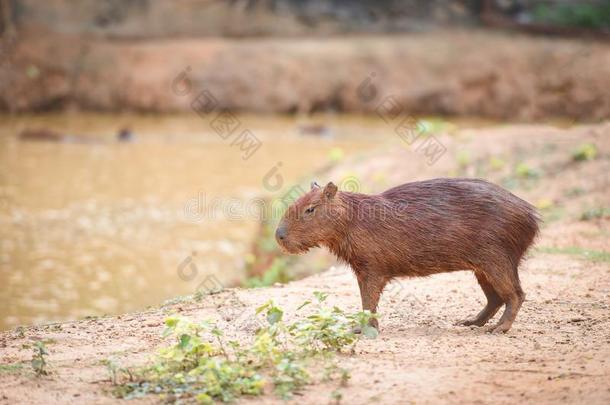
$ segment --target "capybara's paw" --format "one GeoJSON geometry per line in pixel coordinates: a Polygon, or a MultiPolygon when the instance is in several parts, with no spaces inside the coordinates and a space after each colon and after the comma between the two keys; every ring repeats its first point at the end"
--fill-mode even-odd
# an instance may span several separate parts
{"type": "MultiPolygon", "coordinates": [[[[469,326],[476,325],[476,320],[474,319],[467,319],[463,320],[460,320],[455,323],[456,326],[469,326]]],[[[478,325],[476,326],[480,326],[482,325],[478,325]]]]}
{"type": "Polygon", "coordinates": [[[485,321],[478,318],[471,318],[467,319],[458,321],[455,325],[458,326],[476,326],[480,327],[485,325],[485,321]]]}
{"type": "Polygon", "coordinates": [[[511,324],[507,323],[501,323],[496,325],[495,325],[488,328],[487,331],[488,333],[499,334],[505,333],[509,331],[511,327],[511,324]]]}
{"type": "MultiPolygon", "coordinates": [[[[374,328],[379,332],[379,327],[377,319],[372,319],[371,321],[370,319],[369,326],[370,326],[374,328]]],[[[362,329],[360,326],[356,326],[351,329],[351,332],[355,334],[362,334],[362,329]]]]}

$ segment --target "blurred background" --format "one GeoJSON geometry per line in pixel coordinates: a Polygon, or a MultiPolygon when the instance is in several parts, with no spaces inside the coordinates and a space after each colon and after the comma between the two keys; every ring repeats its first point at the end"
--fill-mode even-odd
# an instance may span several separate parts
{"type": "Polygon", "coordinates": [[[377,192],[406,181],[443,176],[487,177],[537,205],[545,217],[545,230],[538,249],[548,253],[576,255],[609,261],[610,171],[610,1],[469,0],[455,1],[396,0],[372,1],[316,0],[179,0],[171,1],[139,0],[0,0],[0,328],[140,310],[177,297],[226,286],[260,286],[284,282],[327,268],[334,260],[321,250],[302,257],[284,257],[277,249],[271,233],[282,208],[316,181],[333,181],[346,191],[377,192]]]}

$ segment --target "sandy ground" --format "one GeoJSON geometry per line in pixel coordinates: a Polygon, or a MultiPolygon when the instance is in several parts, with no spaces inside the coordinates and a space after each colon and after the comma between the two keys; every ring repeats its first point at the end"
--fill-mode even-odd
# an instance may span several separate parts
{"type": "MultiPolygon", "coordinates": [[[[340,364],[352,371],[349,385],[341,390],[345,404],[386,403],[508,403],[521,402],[610,404],[610,277],[608,217],[585,221],[579,219],[583,208],[608,204],[608,176],[610,160],[609,125],[562,130],[539,126],[505,127],[485,131],[469,131],[442,139],[452,156],[429,168],[416,157],[404,160],[404,154],[387,152],[383,160],[364,159],[342,169],[374,173],[382,169],[412,177],[433,177],[454,169],[455,154],[466,147],[471,156],[469,164],[462,164],[463,175],[474,176],[497,151],[514,151],[519,158],[540,172],[538,182],[516,188],[516,193],[539,205],[556,207],[544,209],[547,220],[537,245],[519,270],[527,299],[508,335],[491,335],[478,328],[455,326],[453,322],[476,314],[484,305],[484,297],[473,276],[467,272],[437,275],[423,279],[402,280],[384,293],[380,307],[381,336],[358,344],[355,355],[340,355],[340,364]],[[594,161],[571,163],[570,152],[581,142],[595,142],[600,154],[594,161]],[[601,256],[589,255],[589,251],[602,252],[601,256]]],[[[249,339],[253,332],[254,308],[272,298],[283,308],[288,319],[293,319],[296,308],[316,291],[329,292],[329,302],[347,311],[359,311],[360,303],[356,282],[349,269],[338,267],[306,279],[263,289],[231,289],[207,297],[203,302],[183,301],[145,312],[0,332],[0,404],[29,403],[113,403],[118,401],[107,393],[112,388],[103,360],[112,359],[122,366],[142,365],[163,341],[160,337],[165,316],[176,312],[197,320],[215,318],[230,338],[249,339]],[[35,378],[29,364],[33,340],[48,339],[50,376],[35,378]]],[[[336,384],[318,383],[309,386],[294,403],[328,403],[336,384]]],[[[265,396],[241,402],[282,403],[270,393],[265,396]]],[[[160,399],[151,395],[132,402],[155,403],[160,399]]],[[[503,174],[489,172],[484,176],[498,182],[503,174]]],[[[391,177],[386,180],[395,184],[398,179],[391,177]]]]}
{"type": "MultiPolygon", "coordinates": [[[[607,263],[594,263],[556,255],[538,254],[528,260],[521,272],[527,299],[512,330],[506,335],[489,335],[480,329],[454,326],[453,321],[475,314],[485,303],[473,276],[465,272],[403,281],[384,296],[381,305],[381,334],[377,339],[360,342],[355,355],[340,358],[341,364],[351,370],[352,377],[348,386],[342,390],[345,403],[410,403],[453,402],[506,403],[524,400],[541,403],[609,403],[610,395],[610,269],[607,263]]],[[[22,346],[38,338],[52,339],[57,343],[49,344],[51,376],[39,378],[32,377],[27,363],[22,370],[0,374],[0,403],[111,403],[117,401],[104,392],[111,388],[106,367],[99,362],[112,357],[122,365],[136,364],[145,360],[153,348],[161,344],[160,336],[163,318],[174,310],[194,319],[214,318],[231,328],[235,337],[246,339],[251,333],[250,321],[255,307],[272,298],[285,309],[288,316],[315,291],[325,291],[332,295],[329,302],[349,311],[358,311],[359,299],[354,277],[348,269],[338,268],[288,285],[258,290],[236,290],[243,314],[226,322],[227,307],[216,308],[216,303],[226,301],[235,292],[228,290],[203,303],[183,303],[144,313],[27,329],[23,338],[16,331],[0,334],[1,364],[28,362],[32,351],[22,346]]],[[[318,384],[307,388],[298,401],[304,403],[327,403],[336,385],[318,384]]],[[[270,395],[252,400],[256,403],[283,402],[270,395]]],[[[152,396],[136,402],[155,402],[159,399],[152,396]]]]}

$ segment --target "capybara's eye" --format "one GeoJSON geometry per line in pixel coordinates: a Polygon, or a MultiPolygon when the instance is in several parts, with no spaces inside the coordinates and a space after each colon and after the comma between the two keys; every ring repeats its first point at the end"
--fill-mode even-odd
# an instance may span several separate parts
{"type": "Polygon", "coordinates": [[[310,207],[305,210],[305,213],[310,214],[314,212],[315,208],[314,206],[310,207]]]}

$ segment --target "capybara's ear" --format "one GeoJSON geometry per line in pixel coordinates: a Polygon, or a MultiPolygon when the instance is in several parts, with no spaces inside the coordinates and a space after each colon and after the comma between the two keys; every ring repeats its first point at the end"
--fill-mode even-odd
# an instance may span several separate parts
{"type": "Polygon", "coordinates": [[[316,181],[312,181],[311,184],[311,190],[318,189],[320,188],[320,186],[316,181]]]}
{"type": "Polygon", "coordinates": [[[325,187],[323,191],[324,196],[328,199],[332,199],[335,195],[337,191],[338,188],[337,187],[334,183],[330,182],[325,186],[325,187]]]}

